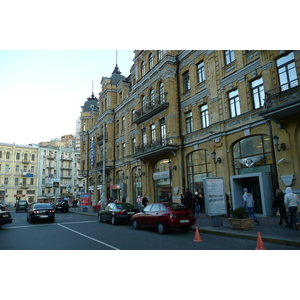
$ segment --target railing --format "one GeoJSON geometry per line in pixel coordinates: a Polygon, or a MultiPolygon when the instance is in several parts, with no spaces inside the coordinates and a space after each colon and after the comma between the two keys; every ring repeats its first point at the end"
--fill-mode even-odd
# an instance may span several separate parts
{"type": "Polygon", "coordinates": [[[165,139],[160,140],[152,141],[153,142],[149,143],[143,145],[137,146],[135,147],[135,151],[134,155],[146,152],[151,151],[158,149],[167,145],[167,140],[165,139]]]}
{"type": "Polygon", "coordinates": [[[281,105],[285,103],[290,102],[298,98],[300,98],[300,88],[299,83],[300,77],[296,79],[283,85],[279,86],[265,92],[264,107],[265,109],[269,109],[273,107],[281,105]]]}

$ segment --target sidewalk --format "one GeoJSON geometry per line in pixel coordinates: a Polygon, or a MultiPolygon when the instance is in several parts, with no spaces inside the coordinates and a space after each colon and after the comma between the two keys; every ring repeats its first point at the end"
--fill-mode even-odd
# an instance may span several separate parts
{"type": "MultiPolygon", "coordinates": [[[[300,231],[293,230],[285,227],[285,221],[282,226],[278,225],[279,220],[276,216],[268,217],[261,217],[257,215],[259,219],[259,225],[255,224],[251,230],[245,231],[241,231],[232,229],[229,224],[228,219],[224,217],[222,218],[223,226],[214,227],[210,216],[209,218],[206,214],[202,213],[196,221],[196,223],[191,229],[194,230],[198,227],[200,234],[204,233],[227,236],[230,237],[243,238],[248,239],[257,240],[258,232],[260,232],[263,241],[268,242],[282,244],[296,247],[300,247],[300,231]]],[[[84,214],[93,216],[97,217],[98,212],[93,212],[91,206],[85,209],[80,207],[76,208],[71,207],[69,211],[73,213],[84,214]]]]}

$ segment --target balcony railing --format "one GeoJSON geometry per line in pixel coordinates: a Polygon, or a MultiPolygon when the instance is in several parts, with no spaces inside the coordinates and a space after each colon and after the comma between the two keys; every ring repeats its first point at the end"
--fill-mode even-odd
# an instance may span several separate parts
{"type": "MultiPolygon", "coordinates": [[[[96,140],[97,140],[97,143],[98,145],[103,143],[103,139],[104,135],[102,134],[98,136],[96,140]]],[[[105,135],[105,142],[109,141],[108,140],[108,133],[106,130],[105,135]]]]}
{"type": "Polygon", "coordinates": [[[144,104],[142,108],[136,111],[135,112],[133,119],[133,123],[138,124],[139,124],[149,118],[161,111],[165,109],[169,106],[169,103],[166,102],[166,94],[165,97],[161,98],[162,97],[157,97],[145,104],[144,104]]]}
{"type": "Polygon", "coordinates": [[[133,156],[133,158],[146,158],[165,153],[177,150],[178,149],[178,145],[174,145],[171,140],[172,139],[163,139],[161,140],[157,140],[150,143],[145,144],[138,146],[135,147],[135,152],[133,156]]]}
{"type": "Polygon", "coordinates": [[[299,81],[300,77],[292,81],[287,83],[281,86],[276,87],[266,92],[265,93],[264,105],[265,109],[269,109],[297,99],[300,97],[300,90],[299,81]]]}

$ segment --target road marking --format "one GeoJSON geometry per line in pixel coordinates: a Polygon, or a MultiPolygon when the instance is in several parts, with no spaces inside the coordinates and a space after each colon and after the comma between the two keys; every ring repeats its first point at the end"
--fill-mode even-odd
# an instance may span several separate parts
{"type": "MultiPolygon", "coordinates": [[[[90,239],[96,242],[106,246],[115,250],[121,250],[113,246],[101,241],[88,236],[79,232],[69,228],[61,224],[56,224],[58,225],[77,234],[89,239],[90,239]]],[[[70,224],[69,222],[68,224],[70,224]]]]}
{"type": "Polygon", "coordinates": [[[31,224],[19,226],[12,226],[6,227],[7,229],[24,228],[30,227],[32,228],[44,226],[54,226],[62,224],[74,224],[89,223],[93,223],[96,221],[78,221],[76,222],[66,222],[58,224],[59,223],[53,223],[49,224],[51,223],[41,224],[31,224]]]}

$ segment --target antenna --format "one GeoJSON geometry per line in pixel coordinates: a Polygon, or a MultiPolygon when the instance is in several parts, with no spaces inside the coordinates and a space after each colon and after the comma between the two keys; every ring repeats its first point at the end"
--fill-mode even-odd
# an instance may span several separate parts
{"type": "Polygon", "coordinates": [[[92,80],[92,95],[94,95],[94,82],[92,80]]]}
{"type": "Polygon", "coordinates": [[[118,63],[118,50],[116,50],[116,66],[118,63]]]}

